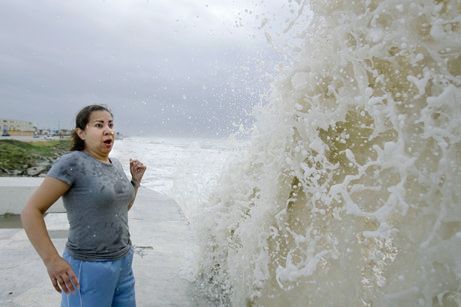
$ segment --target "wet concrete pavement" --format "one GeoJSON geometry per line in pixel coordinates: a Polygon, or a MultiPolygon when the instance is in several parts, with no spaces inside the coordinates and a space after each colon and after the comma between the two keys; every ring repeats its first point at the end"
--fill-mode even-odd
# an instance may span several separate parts
{"type": "MultiPolygon", "coordinates": [[[[129,214],[129,220],[132,242],[135,249],[135,254],[133,266],[136,280],[136,293],[138,306],[213,306],[200,293],[194,282],[195,257],[197,249],[196,241],[190,229],[177,204],[163,195],[149,189],[140,189],[136,202],[129,214]]],[[[44,266],[21,228],[0,228],[0,306],[59,306],[61,296],[53,289],[44,266]]],[[[45,219],[52,240],[61,253],[64,248],[67,234],[68,224],[64,213],[49,213],[45,219]]]]}

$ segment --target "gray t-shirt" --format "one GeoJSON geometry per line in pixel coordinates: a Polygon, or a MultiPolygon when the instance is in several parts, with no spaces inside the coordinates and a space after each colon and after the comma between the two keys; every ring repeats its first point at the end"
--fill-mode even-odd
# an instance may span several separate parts
{"type": "Polygon", "coordinates": [[[111,164],[106,164],[94,158],[82,151],[73,151],[59,158],[53,165],[47,175],[60,180],[71,186],[63,196],[64,207],[67,211],[67,216],[70,226],[68,240],[66,246],[71,256],[76,259],[91,261],[106,260],[114,260],[124,256],[129,251],[131,244],[128,223],[128,207],[130,202],[134,200],[135,194],[134,188],[124,172],[121,164],[117,159],[111,158],[111,164]]]}

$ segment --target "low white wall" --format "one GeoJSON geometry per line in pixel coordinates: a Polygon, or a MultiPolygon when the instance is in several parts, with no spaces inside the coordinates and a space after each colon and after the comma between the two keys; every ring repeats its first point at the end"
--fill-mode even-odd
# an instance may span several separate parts
{"type": "MultiPolygon", "coordinates": [[[[20,214],[26,203],[29,198],[43,180],[43,178],[37,177],[0,177],[0,216],[6,213],[15,214],[20,214]]],[[[55,204],[51,206],[47,212],[52,212],[56,213],[65,211],[61,197],[55,204]]]]}

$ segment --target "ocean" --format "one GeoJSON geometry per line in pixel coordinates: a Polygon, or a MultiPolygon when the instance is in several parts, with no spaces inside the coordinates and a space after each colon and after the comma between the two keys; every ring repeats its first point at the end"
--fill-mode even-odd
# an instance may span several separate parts
{"type": "Polygon", "coordinates": [[[272,86],[267,103],[255,111],[255,123],[249,139],[242,147],[225,141],[144,139],[144,143],[134,139],[122,140],[129,145],[118,149],[123,161],[132,150],[150,166],[145,184],[168,194],[180,204],[200,240],[199,266],[197,277],[205,286],[208,295],[229,306],[461,306],[461,7],[456,0],[431,1],[314,0],[310,1],[290,1],[295,16],[283,34],[293,36],[299,44],[287,56],[292,62],[282,68],[272,86]]]}
{"type": "Polygon", "coordinates": [[[111,154],[122,162],[125,172],[129,175],[129,158],[138,159],[146,165],[147,169],[142,182],[143,186],[163,194],[176,201],[180,206],[186,218],[192,220],[199,213],[200,205],[208,201],[211,192],[215,189],[226,162],[242,152],[247,145],[245,141],[232,138],[224,139],[200,138],[160,137],[132,137],[117,140],[111,154]]]}

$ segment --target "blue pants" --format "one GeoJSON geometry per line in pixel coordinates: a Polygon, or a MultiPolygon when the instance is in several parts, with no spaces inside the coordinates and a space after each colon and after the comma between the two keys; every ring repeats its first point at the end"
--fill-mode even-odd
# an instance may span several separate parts
{"type": "Polygon", "coordinates": [[[135,297],[135,282],[132,270],[133,251],[131,248],[127,255],[119,259],[112,261],[84,261],[75,259],[70,256],[66,249],[63,254],[63,258],[70,264],[80,283],[80,289],[77,288],[73,293],[66,294],[62,291],[61,307],[72,307],[76,306],[81,307],[132,307],[136,306],[135,297]]]}

